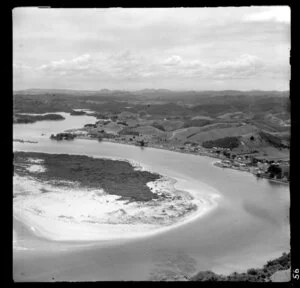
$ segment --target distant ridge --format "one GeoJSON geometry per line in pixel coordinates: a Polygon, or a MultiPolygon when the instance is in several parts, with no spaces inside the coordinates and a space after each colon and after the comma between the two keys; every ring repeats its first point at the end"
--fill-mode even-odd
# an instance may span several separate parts
{"type": "Polygon", "coordinates": [[[201,96],[211,95],[212,96],[226,96],[224,95],[233,96],[242,95],[255,96],[259,96],[267,94],[271,96],[289,96],[289,91],[277,91],[273,90],[269,91],[259,90],[241,91],[237,90],[203,90],[199,91],[193,90],[180,91],[164,89],[145,89],[132,91],[122,90],[112,90],[108,89],[94,90],[85,90],[63,89],[40,89],[32,88],[34,89],[17,90],[12,92],[15,95],[29,95],[58,94],[79,95],[83,96],[86,95],[109,94],[121,94],[144,95],[149,95],[158,94],[162,95],[173,94],[186,94],[190,95],[193,94],[201,96]]]}
{"type": "Polygon", "coordinates": [[[34,89],[17,90],[12,93],[15,94],[31,94],[29,95],[46,94],[57,93],[64,94],[90,94],[99,93],[99,91],[87,90],[82,90],[64,89],[38,89],[32,88],[34,89]]]}

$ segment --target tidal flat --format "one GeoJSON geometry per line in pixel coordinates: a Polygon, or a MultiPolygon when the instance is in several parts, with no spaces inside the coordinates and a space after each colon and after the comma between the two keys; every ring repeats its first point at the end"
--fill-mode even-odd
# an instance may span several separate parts
{"type": "Polygon", "coordinates": [[[26,223],[37,235],[54,240],[95,240],[133,238],[155,233],[173,225],[186,222],[212,208],[212,203],[200,197],[194,197],[191,193],[175,189],[176,180],[159,174],[147,171],[141,165],[122,160],[94,158],[82,155],[54,154],[27,152],[14,152],[14,216],[26,223]]]}

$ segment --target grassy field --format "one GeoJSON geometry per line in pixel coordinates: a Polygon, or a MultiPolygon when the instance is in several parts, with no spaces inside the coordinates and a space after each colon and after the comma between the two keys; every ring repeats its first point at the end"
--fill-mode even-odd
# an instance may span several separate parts
{"type": "Polygon", "coordinates": [[[243,125],[245,126],[222,128],[216,129],[212,129],[208,131],[202,131],[193,136],[188,138],[191,141],[201,143],[204,141],[215,140],[221,138],[227,137],[240,136],[245,134],[252,133],[256,131],[256,127],[255,127],[251,125],[243,125]]]}

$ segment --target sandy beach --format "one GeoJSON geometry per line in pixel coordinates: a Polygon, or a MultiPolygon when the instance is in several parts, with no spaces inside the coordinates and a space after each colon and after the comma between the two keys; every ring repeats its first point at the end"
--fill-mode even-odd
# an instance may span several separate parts
{"type": "MultiPolygon", "coordinates": [[[[147,183],[152,192],[158,194],[163,193],[168,196],[163,200],[156,199],[146,202],[132,202],[118,200],[119,196],[106,194],[104,190],[84,189],[75,182],[69,183],[69,188],[57,186],[53,183],[40,182],[33,178],[15,175],[13,180],[14,188],[14,194],[13,207],[14,217],[25,224],[36,235],[55,241],[88,241],[137,238],[149,236],[164,232],[192,221],[212,210],[217,204],[216,198],[221,196],[210,191],[205,193],[194,190],[183,191],[176,188],[184,179],[174,179],[167,177],[147,183]]],[[[36,173],[45,171],[42,161],[34,161],[27,169],[36,173]]],[[[144,166],[136,162],[128,161],[138,170],[146,170],[144,166]]]]}

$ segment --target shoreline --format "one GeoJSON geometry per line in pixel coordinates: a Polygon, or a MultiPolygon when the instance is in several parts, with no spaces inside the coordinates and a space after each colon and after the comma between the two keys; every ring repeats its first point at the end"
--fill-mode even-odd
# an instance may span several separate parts
{"type": "Polygon", "coordinates": [[[263,179],[268,180],[272,182],[288,185],[289,185],[289,182],[278,180],[280,179],[274,179],[261,176],[257,176],[255,173],[248,170],[242,169],[238,167],[234,167],[220,166],[221,161],[216,161],[212,163],[213,165],[213,166],[225,169],[237,170],[238,171],[249,173],[255,176],[259,179],[263,179]]]}
{"type": "MultiPolygon", "coordinates": [[[[114,225],[108,224],[95,224],[85,225],[85,227],[79,227],[80,223],[76,228],[76,225],[72,225],[73,234],[63,235],[59,234],[59,232],[48,229],[44,226],[45,222],[42,222],[35,218],[26,216],[14,211],[13,217],[22,223],[32,231],[37,236],[55,242],[67,242],[70,244],[73,242],[77,244],[80,242],[93,242],[115,240],[136,240],[136,239],[152,237],[169,231],[177,228],[181,226],[186,225],[211,212],[216,208],[217,204],[199,209],[196,212],[186,216],[173,224],[158,227],[153,224],[151,226],[152,230],[136,232],[136,225],[127,224],[123,224],[123,231],[114,231],[114,225]],[[104,236],[100,236],[103,231],[106,235],[104,236]],[[99,227],[93,227],[90,225],[96,225],[99,227]],[[82,228],[88,228],[83,231],[82,228]],[[131,230],[129,234],[127,229],[131,230]],[[86,233],[84,234],[77,234],[79,233],[86,233]],[[120,234],[124,234],[121,237],[120,234]]],[[[58,221],[49,221],[48,223],[54,224],[56,229],[65,229],[70,228],[70,224],[63,224],[58,221]]],[[[137,228],[145,228],[146,225],[141,225],[137,228]]],[[[15,231],[17,237],[18,233],[19,232],[15,231]]],[[[147,228],[150,226],[147,223],[147,228]]]]}
{"type": "MultiPolygon", "coordinates": [[[[208,152],[198,152],[198,153],[186,151],[182,151],[175,149],[171,149],[166,147],[160,146],[148,146],[141,147],[141,149],[150,148],[162,150],[166,150],[171,152],[175,152],[179,153],[186,154],[203,157],[203,156],[215,159],[223,160],[227,160],[228,159],[223,157],[219,157],[216,155],[212,154],[208,152]]],[[[119,144],[133,146],[140,147],[138,145],[132,143],[128,143],[118,142],[113,140],[103,139],[102,142],[114,143],[119,144]]],[[[289,185],[289,182],[285,182],[277,179],[268,178],[266,177],[260,177],[261,179],[265,179],[277,183],[289,185]]],[[[237,168],[225,167],[220,167],[217,165],[213,165],[220,168],[226,168],[243,172],[246,172],[255,176],[257,176],[255,174],[250,171],[245,170],[237,168]]],[[[78,136],[74,139],[93,140],[98,140],[87,136],[78,136]]],[[[219,162],[217,161],[212,164],[219,162]]]]}
{"type": "MultiPolygon", "coordinates": [[[[158,146],[147,146],[141,147],[137,145],[132,143],[128,143],[113,141],[114,140],[103,139],[102,142],[112,143],[131,146],[140,147],[141,149],[150,148],[154,149],[170,151],[171,152],[185,154],[202,157],[207,157],[215,159],[224,160],[226,160],[226,158],[219,157],[210,153],[199,152],[197,153],[185,151],[181,151],[176,149],[171,149],[166,147],[158,146]]],[[[218,165],[214,165],[214,163],[219,162],[217,161],[212,164],[215,166],[221,168],[226,168],[238,171],[245,172],[246,172],[253,175],[253,176],[257,176],[255,174],[250,171],[245,170],[237,168],[223,167],[219,167],[218,165]]],[[[273,179],[264,177],[260,177],[258,178],[267,180],[281,184],[289,185],[290,182],[286,182],[278,180],[279,179],[273,179]]],[[[73,140],[92,140],[96,141],[98,140],[87,136],[78,136],[73,140]]],[[[125,161],[128,159],[122,158],[119,159],[125,161]]],[[[26,141],[22,142],[23,143],[30,142],[26,141]]],[[[68,154],[71,155],[77,155],[75,154],[68,154]]],[[[112,156],[111,159],[115,160],[112,156]]],[[[24,150],[19,150],[22,151],[26,151],[24,150]]],[[[48,153],[51,154],[55,154],[53,153],[48,153]]],[[[75,129],[71,129],[69,130],[73,130],[75,129]]],[[[84,155],[86,154],[81,154],[84,155]]]]}
{"type": "MultiPolygon", "coordinates": [[[[84,221],[78,223],[70,222],[65,222],[47,217],[40,216],[25,210],[26,205],[21,205],[21,209],[16,209],[15,204],[13,212],[14,216],[25,225],[36,235],[52,241],[66,241],[70,242],[87,241],[99,241],[116,240],[135,239],[154,236],[158,234],[163,233],[189,223],[207,214],[219,205],[215,199],[222,196],[214,192],[210,192],[206,195],[198,190],[184,190],[177,187],[187,179],[172,178],[162,175],[161,179],[147,183],[147,187],[154,188],[156,181],[160,181],[163,185],[167,185],[167,194],[178,195],[182,191],[192,197],[191,203],[197,206],[197,209],[191,211],[187,210],[183,216],[177,215],[178,218],[174,221],[174,217],[168,222],[163,224],[138,222],[137,224],[127,223],[116,224],[104,223],[91,224],[84,221]]],[[[144,170],[151,172],[152,169],[146,168],[143,164],[127,159],[122,159],[133,165],[135,169],[144,170]]],[[[172,201],[159,203],[159,210],[165,204],[177,204],[172,201]]],[[[122,158],[116,157],[93,157],[96,158],[103,158],[108,159],[119,160],[122,158]]],[[[72,189],[70,193],[77,193],[72,189]]],[[[184,201],[182,205],[190,202],[184,201]]],[[[158,187],[158,191],[152,193],[157,193],[161,187],[158,187]]],[[[154,209],[150,207],[150,213],[154,209]]],[[[203,191],[207,190],[206,186],[203,191]]]]}

